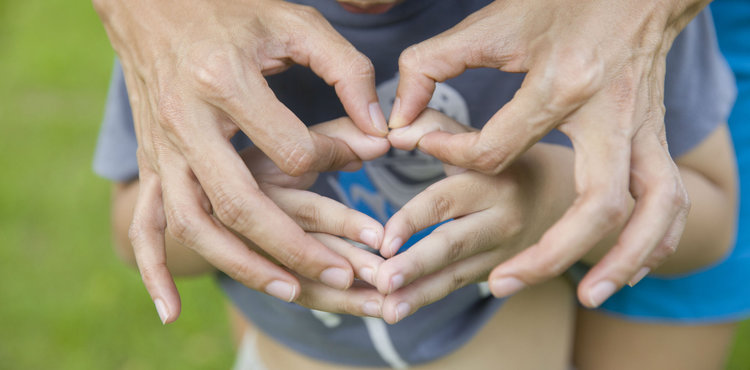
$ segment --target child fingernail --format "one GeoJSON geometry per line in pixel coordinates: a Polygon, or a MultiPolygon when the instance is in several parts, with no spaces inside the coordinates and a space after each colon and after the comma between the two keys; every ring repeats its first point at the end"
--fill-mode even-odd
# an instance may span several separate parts
{"type": "Polygon", "coordinates": [[[351,278],[350,273],[340,268],[333,267],[325,270],[320,274],[320,281],[329,286],[338,289],[342,290],[348,288],[351,283],[351,278]]]}
{"type": "Polygon", "coordinates": [[[605,280],[598,283],[590,290],[589,297],[591,307],[597,307],[603,303],[607,299],[616,291],[617,287],[612,281],[605,280]]]}
{"type": "Polygon", "coordinates": [[[391,255],[395,255],[403,244],[403,242],[402,238],[398,237],[392,240],[388,248],[388,250],[391,255]]]}
{"type": "Polygon", "coordinates": [[[364,267],[359,270],[359,275],[361,279],[371,284],[373,283],[373,274],[374,276],[373,269],[372,269],[368,267],[364,267]]]}
{"type": "Polygon", "coordinates": [[[392,293],[397,290],[402,286],[404,282],[404,278],[402,274],[398,274],[394,276],[393,276],[390,281],[390,285],[388,290],[389,294],[392,293]]]}
{"type": "Polygon", "coordinates": [[[493,294],[497,297],[506,297],[518,292],[526,287],[526,284],[520,280],[514,277],[504,277],[495,279],[491,283],[491,290],[493,294]]]}
{"type": "Polygon", "coordinates": [[[362,312],[368,316],[375,317],[380,317],[381,315],[380,311],[381,307],[381,306],[378,302],[374,301],[366,301],[362,306],[362,312]]]}
{"type": "Polygon", "coordinates": [[[377,234],[374,230],[370,229],[363,229],[360,234],[360,238],[362,242],[375,249],[379,246],[379,239],[377,234]]]}
{"type": "Polygon", "coordinates": [[[400,302],[396,307],[396,322],[398,322],[402,319],[406,317],[410,312],[411,308],[409,304],[405,302],[400,302]]]}

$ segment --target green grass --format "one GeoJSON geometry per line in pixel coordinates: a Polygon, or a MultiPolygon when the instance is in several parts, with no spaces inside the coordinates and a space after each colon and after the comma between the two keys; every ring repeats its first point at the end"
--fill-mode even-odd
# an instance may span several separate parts
{"type": "MultiPolygon", "coordinates": [[[[117,261],[111,249],[108,220],[109,183],[93,175],[89,167],[102,111],[113,55],[98,19],[87,1],[35,0],[13,2],[0,0],[0,194],[0,369],[227,369],[232,362],[233,354],[222,294],[209,277],[178,282],[183,298],[183,315],[174,325],[162,326],[137,274],[117,261]]],[[[750,347],[750,321],[741,326],[729,369],[750,369],[750,353],[738,349],[750,347]]]]}
{"type": "Polygon", "coordinates": [[[183,315],[174,325],[162,326],[137,273],[119,262],[112,251],[108,215],[109,184],[92,173],[90,164],[107,89],[113,54],[97,16],[88,1],[0,1],[0,121],[0,281],[0,369],[225,369],[230,367],[234,357],[225,311],[223,295],[210,277],[178,281],[183,297],[183,315]]]}

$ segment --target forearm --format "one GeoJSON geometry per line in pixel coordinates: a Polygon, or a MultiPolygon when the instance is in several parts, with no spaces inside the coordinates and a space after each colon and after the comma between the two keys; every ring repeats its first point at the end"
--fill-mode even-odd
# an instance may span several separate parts
{"type": "MultiPolygon", "coordinates": [[[[132,246],[128,237],[128,231],[132,219],[136,200],[138,196],[138,180],[126,184],[120,183],[114,185],[112,192],[112,223],[115,251],[121,260],[132,267],[136,267],[136,262],[132,246]]],[[[214,271],[214,268],[195,252],[177,242],[170,234],[166,233],[165,237],[167,260],[167,267],[174,276],[194,276],[214,271]]]]}

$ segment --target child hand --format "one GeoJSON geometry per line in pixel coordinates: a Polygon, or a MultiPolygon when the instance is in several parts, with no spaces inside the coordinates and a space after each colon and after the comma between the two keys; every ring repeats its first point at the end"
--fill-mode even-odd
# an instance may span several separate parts
{"type": "MultiPolygon", "coordinates": [[[[494,268],[537,241],[544,231],[560,217],[575,195],[573,179],[568,175],[572,169],[572,151],[567,148],[544,144],[539,144],[500,174],[495,176],[448,168],[446,172],[456,174],[434,184],[408,202],[386,223],[384,242],[381,247],[381,254],[389,258],[381,264],[375,279],[376,286],[381,293],[387,294],[382,309],[383,318],[390,323],[395,323],[423,306],[438,300],[455,290],[471,283],[485,281],[494,268]],[[420,230],[450,219],[400,255],[395,255],[403,242],[420,230]]],[[[425,133],[435,131],[464,132],[470,129],[435,111],[424,112],[411,126],[391,131],[389,138],[393,146],[403,149],[419,148],[419,140],[425,133]]]]}

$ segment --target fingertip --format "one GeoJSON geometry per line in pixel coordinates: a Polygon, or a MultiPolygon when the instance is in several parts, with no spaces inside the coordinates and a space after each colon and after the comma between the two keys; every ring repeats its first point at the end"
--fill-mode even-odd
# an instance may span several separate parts
{"type": "Polygon", "coordinates": [[[274,280],[267,284],[264,290],[268,294],[277,298],[283,301],[292,302],[297,299],[299,294],[299,290],[297,284],[293,284],[282,280],[274,280]]]}
{"type": "Polygon", "coordinates": [[[380,233],[374,229],[370,228],[364,228],[360,233],[359,238],[361,242],[374,249],[379,249],[381,245],[382,233],[380,233]]]}
{"type": "Polygon", "coordinates": [[[589,308],[597,308],[616,292],[618,286],[613,282],[609,280],[604,280],[597,283],[591,288],[588,291],[586,295],[585,294],[586,299],[581,302],[589,308]]]}
{"type": "Polygon", "coordinates": [[[489,284],[490,289],[493,295],[498,298],[508,297],[526,288],[527,284],[515,277],[511,276],[503,276],[499,277],[496,277],[491,280],[489,284]]]}
{"type": "Polygon", "coordinates": [[[388,127],[392,129],[400,128],[406,126],[408,123],[406,119],[403,116],[401,112],[401,99],[397,96],[394,101],[391,112],[388,122],[388,127]]]}
{"type": "Polygon", "coordinates": [[[319,276],[319,280],[326,285],[333,288],[340,290],[344,290],[349,288],[353,282],[354,277],[351,269],[345,269],[338,267],[329,267],[322,272],[319,276]]]}
{"type": "Polygon", "coordinates": [[[372,128],[382,137],[386,136],[388,133],[388,126],[381,108],[379,102],[375,101],[376,102],[371,102],[368,106],[368,111],[370,116],[372,128]]]}

